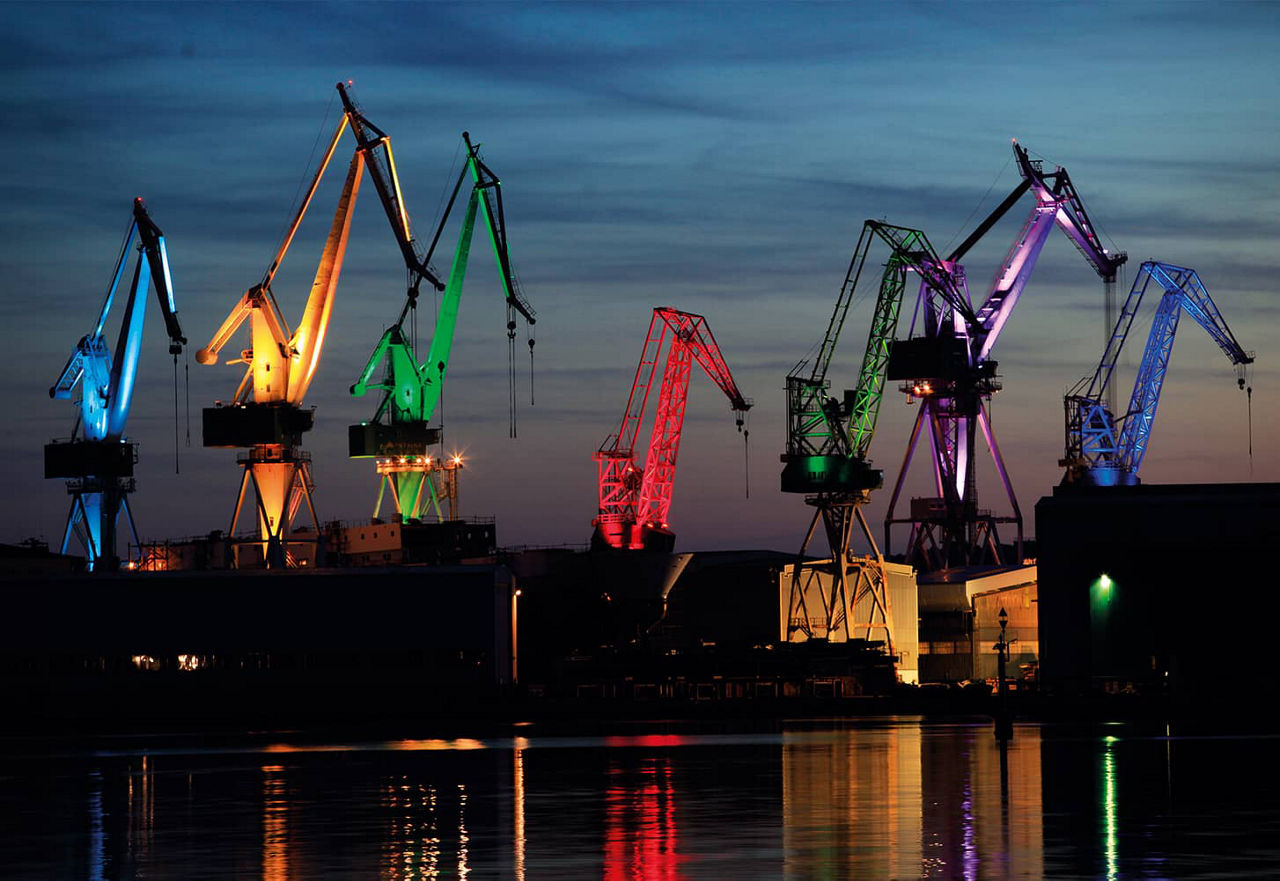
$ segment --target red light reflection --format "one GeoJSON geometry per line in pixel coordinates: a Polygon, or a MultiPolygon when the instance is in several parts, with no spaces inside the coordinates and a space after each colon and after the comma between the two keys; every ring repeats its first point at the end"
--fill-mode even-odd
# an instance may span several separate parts
{"type": "MultiPolygon", "coordinates": [[[[634,881],[638,879],[657,879],[667,881],[682,879],[675,812],[675,790],[672,784],[670,759],[648,759],[638,770],[625,770],[616,766],[611,767],[606,799],[604,858],[604,881],[634,881]]],[[[656,741],[645,745],[674,745],[672,737],[657,735],[649,737],[617,738],[639,746],[635,741],[656,741]]]]}

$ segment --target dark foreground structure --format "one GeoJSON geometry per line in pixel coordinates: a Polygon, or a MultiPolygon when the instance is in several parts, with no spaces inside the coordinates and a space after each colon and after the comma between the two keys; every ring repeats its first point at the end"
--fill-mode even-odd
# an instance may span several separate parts
{"type": "Polygon", "coordinates": [[[1275,553],[1280,544],[1280,484],[1216,484],[1212,485],[1141,485],[1129,487],[1060,487],[1036,505],[1036,531],[1039,542],[1039,606],[1043,687],[1067,694],[1099,690],[1198,698],[1277,693],[1275,632],[1280,600],[1275,584],[1275,553]]]}
{"type": "Polygon", "coordinates": [[[890,696],[895,689],[894,666],[879,643],[777,645],[778,569],[787,555],[757,552],[698,555],[584,553],[565,550],[506,554],[505,564],[292,570],[221,570],[62,575],[10,570],[0,581],[6,612],[0,624],[0,703],[5,707],[6,730],[88,732],[219,726],[239,730],[287,727],[395,725],[415,721],[445,722],[467,718],[498,721],[541,716],[585,719],[670,713],[775,714],[815,700],[834,712],[830,702],[890,696]]]}
{"type": "Polygon", "coordinates": [[[23,577],[0,580],[5,611],[0,628],[0,689],[9,726],[128,727],[223,720],[249,726],[386,718],[396,714],[422,715],[424,707],[459,707],[493,698],[511,687],[517,672],[514,633],[517,596],[513,577],[504,566],[490,566],[260,572],[131,573],[112,576],[23,577]]]}

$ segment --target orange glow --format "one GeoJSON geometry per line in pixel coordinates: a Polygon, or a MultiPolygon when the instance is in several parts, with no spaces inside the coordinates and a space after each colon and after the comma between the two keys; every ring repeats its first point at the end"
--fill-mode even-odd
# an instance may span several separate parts
{"type": "Polygon", "coordinates": [[[429,751],[472,750],[483,749],[487,746],[480,740],[469,738],[461,738],[454,740],[432,739],[406,739],[387,743],[389,749],[397,751],[429,751]]]}
{"type": "Polygon", "coordinates": [[[290,872],[287,848],[288,842],[288,794],[283,777],[284,769],[279,766],[263,766],[263,851],[262,874],[263,881],[289,881],[290,872]]]}

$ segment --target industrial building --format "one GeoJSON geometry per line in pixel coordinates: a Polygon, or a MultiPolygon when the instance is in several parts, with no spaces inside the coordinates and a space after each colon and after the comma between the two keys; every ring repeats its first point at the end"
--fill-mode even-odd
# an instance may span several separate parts
{"type": "Polygon", "coordinates": [[[1012,642],[1005,675],[1012,679],[1035,680],[1039,652],[1038,621],[1038,568],[1034,563],[1000,567],[968,567],[928,573],[919,577],[920,677],[923,682],[962,682],[968,680],[994,680],[998,677],[996,643],[1000,641],[999,614],[1003,609],[1007,617],[1006,640],[1012,642]]]}
{"type": "Polygon", "coordinates": [[[1190,697],[1277,691],[1274,631],[1280,604],[1274,584],[1273,550],[1280,544],[1280,484],[1208,484],[1204,485],[1062,486],[1036,504],[1036,520],[1039,545],[1041,673],[1044,686],[1061,692],[1110,691],[1173,693],[1190,697]]]}
{"type": "Polygon", "coordinates": [[[277,724],[303,720],[354,721],[393,717],[429,717],[444,705],[456,710],[495,697],[511,687],[519,677],[517,634],[519,591],[506,567],[493,566],[336,569],[283,573],[260,571],[133,573],[88,577],[22,576],[0,581],[6,609],[0,634],[0,678],[12,724],[96,719],[96,723],[222,719],[277,724]]]}

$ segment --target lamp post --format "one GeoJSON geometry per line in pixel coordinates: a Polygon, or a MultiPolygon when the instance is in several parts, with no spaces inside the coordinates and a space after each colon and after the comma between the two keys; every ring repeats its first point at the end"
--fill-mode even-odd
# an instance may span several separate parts
{"type": "Polygon", "coordinates": [[[997,652],[998,680],[998,705],[995,732],[997,739],[1005,741],[1011,738],[1012,732],[1011,721],[1009,717],[1007,702],[1006,664],[1008,657],[1009,642],[1006,637],[1006,631],[1008,620],[1008,614],[1002,606],[998,615],[1000,630],[999,640],[994,647],[997,652]]]}

